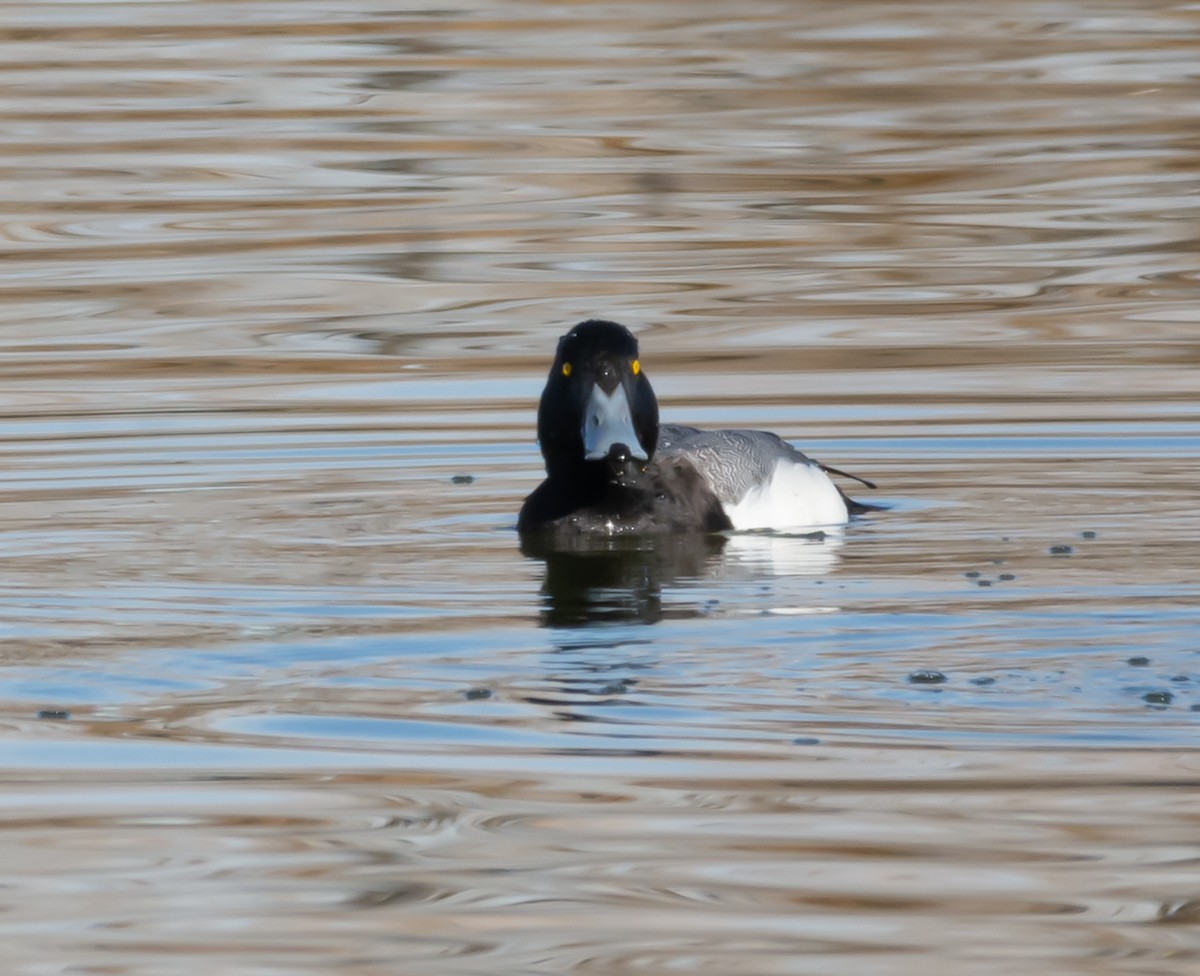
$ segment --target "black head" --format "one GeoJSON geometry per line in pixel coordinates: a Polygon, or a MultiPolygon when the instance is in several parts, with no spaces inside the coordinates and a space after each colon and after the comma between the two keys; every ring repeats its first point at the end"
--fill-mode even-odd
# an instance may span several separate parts
{"type": "Polygon", "coordinates": [[[654,453],[658,436],[658,408],[655,394],[639,363],[637,339],[624,327],[611,321],[589,320],[579,324],[561,338],[538,409],[538,438],[549,476],[578,474],[586,471],[607,476],[609,480],[644,470],[654,453]]]}

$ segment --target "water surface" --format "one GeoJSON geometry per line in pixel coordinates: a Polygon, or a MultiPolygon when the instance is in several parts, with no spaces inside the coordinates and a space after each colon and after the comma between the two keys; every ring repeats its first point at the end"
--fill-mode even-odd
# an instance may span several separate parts
{"type": "Polygon", "coordinates": [[[863,974],[1178,974],[1196,967],[1200,676],[1196,471],[1199,438],[1195,5],[1017,1],[987,10],[960,3],[464,3],[14,3],[3,6],[0,201],[0,559],[0,953],[8,974],[582,973],[863,974]],[[512,528],[521,499],[539,480],[534,407],[557,335],[592,314],[631,325],[669,420],[772,428],[828,463],[874,479],[889,510],[826,540],[748,535],[580,553],[523,552],[512,528]]]}

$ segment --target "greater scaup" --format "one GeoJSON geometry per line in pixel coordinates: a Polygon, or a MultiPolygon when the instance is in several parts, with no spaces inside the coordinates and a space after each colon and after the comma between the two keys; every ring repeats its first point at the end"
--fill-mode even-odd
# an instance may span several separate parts
{"type": "Polygon", "coordinates": [[[805,456],[773,433],[747,430],[706,431],[675,425],[659,425],[658,402],[638,358],[638,342],[625,326],[606,320],[587,320],[561,338],[538,408],[538,438],[548,476],[524,502],[517,525],[521,533],[546,532],[569,535],[608,535],[689,531],[712,532],[757,529],[811,530],[845,523],[851,515],[875,508],[850,499],[829,478],[827,472],[842,474],[805,456]]]}

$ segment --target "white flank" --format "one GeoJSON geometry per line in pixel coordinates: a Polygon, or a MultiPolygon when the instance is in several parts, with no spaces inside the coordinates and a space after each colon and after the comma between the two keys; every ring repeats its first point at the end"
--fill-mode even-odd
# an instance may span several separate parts
{"type": "Polygon", "coordinates": [[[827,475],[818,467],[781,458],[777,461],[770,477],[762,484],[753,488],[737,503],[723,503],[735,530],[771,529],[780,530],[810,530],[826,526],[841,525],[848,521],[848,511],[842,496],[827,475]]]}

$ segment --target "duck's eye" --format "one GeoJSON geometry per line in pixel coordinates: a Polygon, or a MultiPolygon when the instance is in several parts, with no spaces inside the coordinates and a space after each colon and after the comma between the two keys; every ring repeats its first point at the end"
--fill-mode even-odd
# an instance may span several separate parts
{"type": "Polygon", "coordinates": [[[633,374],[637,376],[640,372],[640,361],[635,359],[632,363],[631,368],[633,374]]]}
{"type": "Polygon", "coordinates": [[[561,369],[562,375],[565,377],[570,377],[572,370],[572,364],[569,362],[564,362],[561,369]]]}

